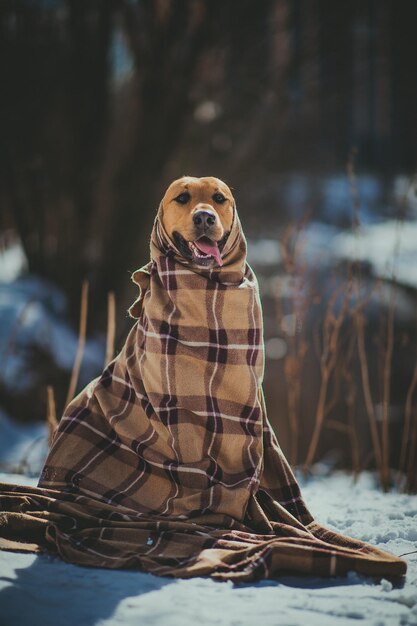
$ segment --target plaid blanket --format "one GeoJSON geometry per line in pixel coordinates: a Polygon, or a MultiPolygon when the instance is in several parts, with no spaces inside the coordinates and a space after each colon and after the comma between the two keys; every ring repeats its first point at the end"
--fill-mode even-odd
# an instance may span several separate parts
{"type": "Polygon", "coordinates": [[[262,317],[256,278],[246,262],[246,244],[236,212],[224,253],[224,266],[210,270],[198,269],[183,258],[167,236],[157,215],[151,239],[151,262],[132,276],[141,293],[129,311],[136,321],[119,356],[65,408],[37,488],[0,484],[0,544],[4,549],[52,550],[71,563],[110,568],[139,568],[156,574],[183,577],[209,575],[216,579],[245,581],[273,577],[285,572],[333,575],[352,570],[371,575],[404,575],[406,562],[366,543],[334,533],[315,522],[301,496],[300,489],[268,421],[262,391],[264,360],[262,317]]]}

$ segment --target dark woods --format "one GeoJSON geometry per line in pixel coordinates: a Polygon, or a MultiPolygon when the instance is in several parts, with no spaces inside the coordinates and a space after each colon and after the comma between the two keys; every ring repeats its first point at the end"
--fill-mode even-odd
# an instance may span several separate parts
{"type": "Polygon", "coordinates": [[[74,318],[77,314],[80,283],[86,276],[92,284],[91,295],[99,312],[109,289],[114,289],[125,305],[131,296],[128,285],[129,273],[147,259],[147,238],[163,186],[170,177],[188,173],[222,175],[236,187],[243,213],[251,214],[256,208],[256,192],[274,172],[288,169],[329,171],[343,168],[352,145],[357,147],[361,166],[380,170],[409,171],[414,165],[417,128],[413,120],[417,106],[417,90],[411,78],[417,51],[413,16],[415,3],[402,0],[401,11],[395,2],[309,0],[243,1],[238,3],[213,0],[137,1],[3,1],[0,8],[1,42],[0,66],[1,96],[1,228],[16,228],[23,242],[31,270],[60,284],[70,296],[74,318]]]}
{"type": "MultiPolygon", "coordinates": [[[[203,164],[181,154],[182,143],[193,124],[193,111],[199,99],[211,93],[232,118],[244,111],[247,127],[265,89],[265,75],[269,62],[271,3],[263,3],[254,11],[250,2],[240,4],[238,21],[231,3],[180,0],[175,2],[81,2],[21,3],[17,10],[14,2],[2,4],[2,49],[1,60],[3,138],[2,147],[2,169],[6,225],[18,228],[32,270],[61,284],[76,303],[81,279],[88,276],[93,286],[94,298],[100,303],[110,288],[122,295],[128,282],[128,273],[148,258],[147,239],[159,197],[171,170],[180,176],[184,170],[198,173],[203,164]]],[[[212,129],[201,136],[198,151],[206,155],[212,129]]],[[[227,159],[223,158],[216,164],[216,154],[209,167],[219,172],[227,159]]]]}

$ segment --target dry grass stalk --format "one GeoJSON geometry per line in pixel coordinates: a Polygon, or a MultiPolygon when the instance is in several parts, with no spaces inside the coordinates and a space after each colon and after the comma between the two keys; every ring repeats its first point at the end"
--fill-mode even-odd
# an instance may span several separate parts
{"type": "Polygon", "coordinates": [[[388,490],[389,486],[390,472],[389,420],[390,397],[391,391],[391,379],[392,359],[394,343],[394,321],[397,289],[396,268],[397,260],[399,255],[401,240],[401,228],[403,224],[406,211],[408,196],[410,192],[415,185],[417,180],[417,171],[410,177],[407,189],[403,195],[396,224],[396,233],[393,254],[391,280],[390,297],[388,313],[387,319],[385,356],[383,365],[382,384],[383,394],[382,411],[382,481],[384,490],[388,490]]]}
{"type": "Polygon", "coordinates": [[[85,346],[87,325],[88,307],[88,292],[89,286],[88,281],[85,280],[82,285],[81,296],[80,315],[79,334],[77,350],[72,371],[67,395],[65,405],[68,405],[69,403],[74,397],[78,381],[81,364],[85,346]]]}
{"type": "Polygon", "coordinates": [[[390,473],[390,451],[389,428],[390,399],[391,393],[391,378],[392,360],[394,341],[394,318],[396,295],[396,287],[394,282],[391,287],[390,301],[387,320],[387,330],[386,334],[387,340],[386,345],[383,374],[383,392],[382,415],[382,486],[385,492],[389,489],[390,473]]]}
{"type": "Polygon", "coordinates": [[[54,390],[52,386],[48,384],[47,389],[47,414],[48,436],[48,441],[49,447],[51,447],[55,432],[58,425],[56,410],[56,406],[54,390]]]}
{"type": "Polygon", "coordinates": [[[315,425],[304,465],[304,470],[313,463],[315,456],[326,412],[326,401],[330,377],[334,370],[338,356],[338,351],[339,339],[341,327],[345,319],[349,301],[349,288],[343,299],[338,317],[334,314],[334,308],[338,295],[336,290],[328,302],[324,323],[323,348],[320,360],[321,381],[317,406],[315,416],[315,425]]]}
{"type": "Polygon", "coordinates": [[[345,350],[339,348],[337,362],[334,369],[333,384],[334,391],[332,398],[326,405],[324,413],[325,422],[324,427],[336,430],[347,435],[349,439],[352,459],[352,470],[355,480],[356,480],[360,472],[360,449],[355,420],[355,414],[357,395],[357,386],[352,371],[353,368],[352,363],[354,358],[356,341],[354,333],[350,333],[348,344],[345,350]],[[344,391],[343,397],[347,407],[347,413],[348,423],[326,418],[335,409],[341,400],[342,380],[344,383],[343,387],[344,391]]]}
{"type": "Polygon", "coordinates": [[[350,372],[346,371],[346,378],[348,385],[348,390],[345,401],[347,406],[347,416],[351,448],[352,462],[352,469],[355,480],[357,480],[361,470],[360,457],[360,448],[355,419],[357,395],[357,386],[354,378],[350,372]]]}
{"type": "MultiPolygon", "coordinates": [[[[403,224],[406,212],[409,193],[416,187],[417,179],[417,170],[415,170],[413,175],[410,177],[407,188],[402,198],[397,222],[396,235],[392,267],[392,280],[390,306],[390,312],[393,318],[393,312],[395,304],[396,290],[396,262],[399,254],[401,239],[401,235],[400,228],[403,224]]],[[[416,362],[411,383],[407,393],[405,406],[404,427],[400,453],[399,472],[401,472],[405,464],[405,459],[408,436],[410,430],[412,406],[412,400],[417,380],[417,362],[416,362]]],[[[417,487],[417,479],[415,469],[415,449],[417,445],[417,409],[416,407],[414,418],[414,423],[411,434],[410,441],[406,488],[413,492],[417,487]]],[[[393,343],[393,322],[392,324],[391,337],[388,338],[393,343]]],[[[385,395],[384,397],[384,410],[385,408],[385,395]]],[[[388,342],[387,351],[390,345],[388,342]]]]}
{"type": "Polygon", "coordinates": [[[343,372],[345,368],[344,367],[344,362],[345,356],[341,350],[338,350],[337,361],[334,368],[334,372],[332,380],[332,389],[333,391],[332,396],[326,403],[324,411],[324,418],[326,419],[338,405],[341,399],[340,397],[341,393],[343,372]]]}
{"type": "Polygon", "coordinates": [[[353,315],[354,324],[356,329],[357,343],[359,361],[365,406],[369,422],[374,455],[377,468],[380,476],[381,482],[383,478],[383,463],[381,446],[375,410],[371,390],[370,384],[368,363],[365,346],[365,318],[362,307],[357,307],[353,315]]]}
{"type": "Polygon", "coordinates": [[[346,393],[345,394],[345,403],[347,407],[347,419],[350,439],[352,460],[352,471],[356,481],[361,470],[360,461],[360,448],[356,425],[355,417],[357,400],[358,393],[356,380],[353,374],[353,367],[356,344],[356,337],[354,332],[350,332],[348,345],[342,365],[342,374],[345,384],[346,393]]]}
{"type": "MultiPolygon", "coordinates": [[[[353,308],[351,315],[356,333],[362,384],[368,418],[370,423],[371,435],[377,466],[382,477],[382,458],[376,419],[370,388],[368,368],[365,346],[365,338],[364,334],[365,318],[363,311],[366,303],[371,299],[372,289],[367,298],[353,308]]],[[[355,165],[355,161],[357,154],[357,148],[352,148],[347,165],[347,174],[349,179],[352,202],[352,228],[355,239],[355,256],[350,272],[354,271],[355,277],[351,276],[353,290],[359,301],[362,284],[362,278],[361,263],[359,259],[359,236],[361,227],[360,214],[360,202],[355,165]]],[[[357,386],[350,372],[346,371],[346,375],[350,382],[351,391],[355,395],[348,402],[348,419],[352,427],[352,461],[354,474],[356,479],[360,471],[360,463],[359,442],[354,417],[354,410],[357,394],[357,386]]]]}
{"type": "Polygon", "coordinates": [[[291,464],[296,465],[298,461],[299,421],[302,371],[304,359],[309,346],[302,336],[303,323],[307,306],[306,300],[303,295],[305,271],[298,262],[299,251],[298,238],[302,227],[300,223],[287,229],[281,241],[281,254],[284,268],[290,278],[291,295],[290,302],[290,310],[294,320],[294,327],[291,332],[287,332],[283,326],[283,310],[282,299],[277,299],[278,319],[279,327],[284,331],[287,341],[288,351],[284,361],[284,375],[286,383],[287,395],[288,416],[290,428],[290,447],[289,456],[291,464]]]}
{"type": "Polygon", "coordinates": [[[407,392],[404,413],[404,425],[402,437],[399,465],[399,481],[406,468],[407,454],[407,449],[409,449],[411,455],[411,449],[409,445],[410,441],[409,442],[410,437],[412,416],[412,404],[414,395],[417,385],[417,360],[416,358],[412,378],[407,392]]]}
{"type": "Polygon", "coordinates": [[[105,366],[114,358],[115,345],[116,317],[115,296],[114,292],[109,292],[107,302],[107,326],[106,343],[106,347],[105,366]]]}
{"type": "Polygon", "coordinates": [[[301,386],[301,374],[304,358],[307,351],[307,343],[304,341],[300,341],[298,347],[294,349],[295,354],[288,354],[285,359],[284,366],[284,374],[287,385],[288,413],[291,433],[290,454],[290,463],[296,466],[298,459],[299,423],[298,417],[300,408],[301,386]]]}
{"type": "Polygon", "coordinates": [[[413,493],[417,491],[417,483],[416,460],[417,436],[417,407],[415,407],[413,424],[411,432],[410,441],[408,462],[407,471],[407,483],[406,487],[408,491],[413,493]]]}
{"type": "Polygon", "coordinates": [[[324,427],[326,428],[335,430],[347,435],[350,435],[350,426],[342,422],[336,420],[328,419],[325,424],[324,427]]]}

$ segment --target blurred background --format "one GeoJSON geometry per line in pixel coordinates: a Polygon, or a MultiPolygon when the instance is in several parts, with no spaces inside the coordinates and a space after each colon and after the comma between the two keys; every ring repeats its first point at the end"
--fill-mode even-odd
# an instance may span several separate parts
{"type": "Polygon", "coordinates": [[[168,182],[184,174],[221,177],[232,187],[249,244],[249,260],[258,275],[264,307],[266,355],[265,389],[269,416],[290,462],[323,473],[340,466],[358,472],[374,467],[385,490],[395,481],[408,491],[417,489],[417,444],[416,361],[417,215],[416,180],[417,149],[416,0],[131,0],[1,0],[0,9],[0,467],[28,470],[27,430],[43,446],[48,385],[53,392],[58,418],[64,407],[78,345],[81,367],[73,380],[78,390],[101,371],[114,343],[109,337],[115,328],[115,352],[120,349],[132,323],[125,312],[136,296],[129,274],[148,260],[148,240],[156,209],[168,182]],[[84,283],[82,323],[86,322],[86,338],[79,334],[81,289],[84,283]],[[14,440],[23,459],[16,467],[16,454],[9,451],[14,440]],[[116,320],[112,322],[114,293],[116,320]]]}

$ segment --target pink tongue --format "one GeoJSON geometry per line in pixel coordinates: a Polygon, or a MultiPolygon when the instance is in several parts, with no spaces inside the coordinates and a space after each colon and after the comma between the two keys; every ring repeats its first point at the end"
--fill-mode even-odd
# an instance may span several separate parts
{"type": "Polygon", "coordinates": [[[205,237],[194,242],[201,252],[211,256],[216,260],[219,266],[222,266],[223,264],[218,246],[216,242],[209,239],[210,238],[205,237]]]}

